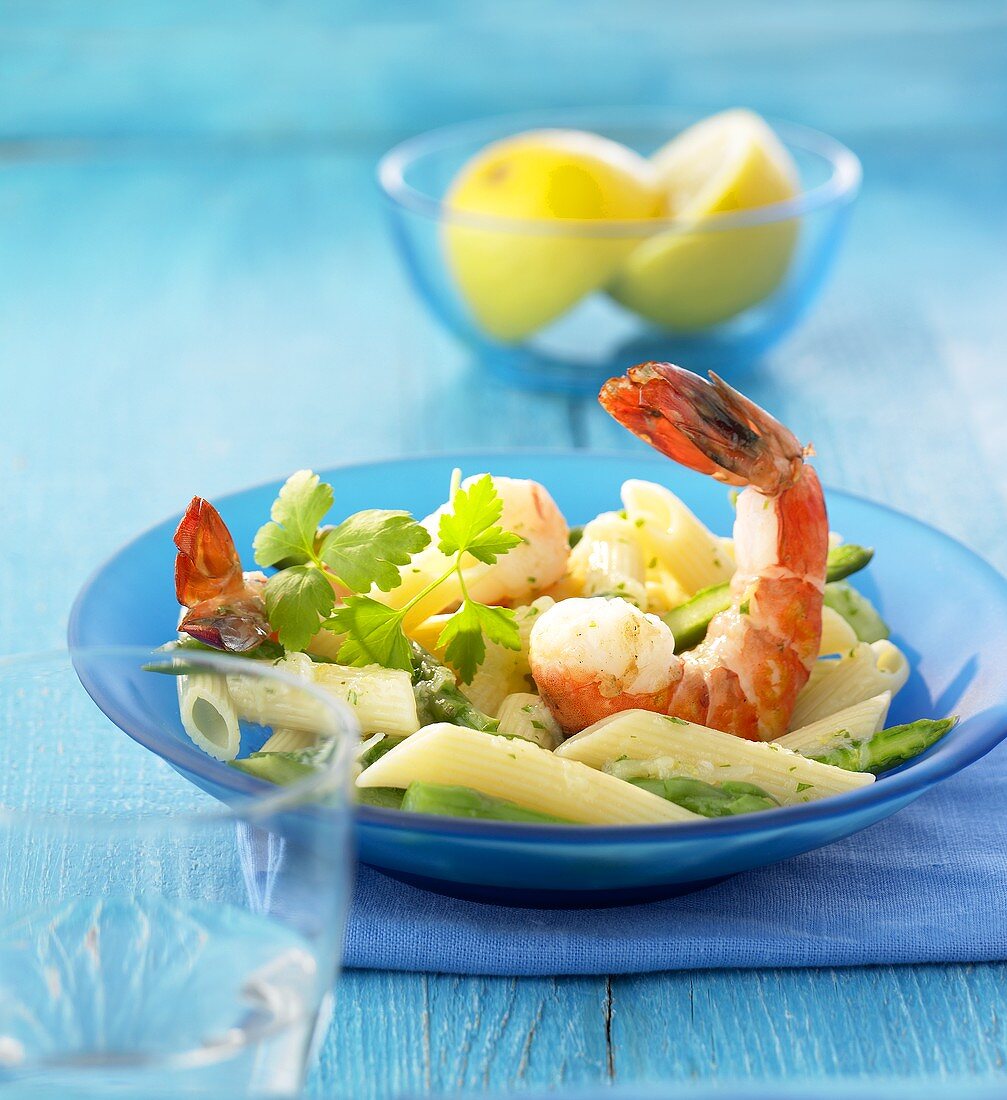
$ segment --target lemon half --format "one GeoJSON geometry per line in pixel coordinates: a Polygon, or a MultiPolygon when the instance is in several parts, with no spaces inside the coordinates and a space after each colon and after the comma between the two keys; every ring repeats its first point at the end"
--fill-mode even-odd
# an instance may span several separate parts
{"type": "Polygon", "coordinates": [[[658,326],[682,331],[696,331],[721,323],[771,295],[786,275],[798,235],[799,221],[795,218],[749,226],[716,228],[717,215],[786,201],[800,192],[796,165],[774,132],[758,115],[741,108],[719,113],[687,129],[651,157],[664,191],[668,214],[680,220],[683,226],[651,237],[632,252],[608,288],[614,299],[658,326]]]}
{"type": "Polygon", "coordinates": [[[449,212],[442,234],[446,257],[458,289],[482,330],[503,342],[517,342],[552,321],[585,296],[608,283],[620,265],[641,242],[640,236],[592,236],[590,223],[579,235],[575,223],[556,233],[556,223],[647,219],[662,213],[663,199],[655,165],[618,143],[590,133],[568,130],[532,131],[493,143],[474,156],[460,171],[445,199],[449,212]],[[469,225],[450,219],[450,211],[543,224],[525,232],[518,226],[469,225]]]}

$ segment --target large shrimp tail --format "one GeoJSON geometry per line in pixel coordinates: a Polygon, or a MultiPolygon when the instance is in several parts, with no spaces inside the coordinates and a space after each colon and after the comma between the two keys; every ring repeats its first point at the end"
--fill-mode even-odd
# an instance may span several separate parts
{"type": "Polygon", "coordinates": [[[203,498],[196,496],[190,502],[175,532],[174,541],[177,551],[175,567],[176,596],[181,606],[192,606],[204,600],[241,590],[243,578],[241,561],[232,537],[215,507],[203,498]]]}
{"type": "Polygon", "coordinates": [[[631,368],[626,375],[606,381],[598,397],[602,405],[618,422],[666,456],[694,470],[735,486],[752,485],[766,495],[776,496],[794,485],[800,477],[807,451],[787,428],[710,371],[710,381],[671,363],[647,362],[631,368]]]}
{"type": "Polygon", "coordinates": [[[250,652],[272,636],[263,600],[264,578],[248,577],[243,572],[240,557],[231,534],[213,504],[198,496],[192,499],[174,535],[176,549],[175,581],[177,601],[186,609],[178,630],[213,648],[239,653],[250,652]]]}

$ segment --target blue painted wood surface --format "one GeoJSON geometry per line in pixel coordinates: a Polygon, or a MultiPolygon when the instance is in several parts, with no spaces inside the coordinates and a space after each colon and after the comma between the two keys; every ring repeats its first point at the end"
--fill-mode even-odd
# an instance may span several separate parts
{"type": "MultiPolygon", "coordinates": [[[[1007,348],[1007,14],[1001,2],[673,6],[646,0],[609,4],[432,5],[340,3],[24,3],[0,1],[0,653],[60,645],[71,599],[90,569],[125,539],[199,491],[211,496],[309,464],[478,445],[635,446],[587,400],[521,395],[486,379],[413,300],[385,237],[371,176],[376,158],[393,137],[442,122],[505,109],[592,103],[747,104],[834,130],[864,157],[865,191],[833,283],[810,322],[740,382],[816,445],[825,479],[928,518],[1007,569],[1007,466],[1003,457],[1007,348]]],[[[1007,968],[997,965],[513,981],[370,973],[346,975],[311,1095],[368,1097],[619,1082],[765,1081],[841,1075],[954,1077],[1002,1071],[1007,1054],[1007,968]]]]}

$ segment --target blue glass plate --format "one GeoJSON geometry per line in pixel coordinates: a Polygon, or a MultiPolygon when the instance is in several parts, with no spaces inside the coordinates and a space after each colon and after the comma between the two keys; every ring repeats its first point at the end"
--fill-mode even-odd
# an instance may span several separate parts
{"type": "MultiPolygon", "coordinates": [[[[929,752],[867,787],[822,801],[745,816],[685,824],[632,827],[539,826],[414,815],[366,807],[358,811],[358,849],[363,862],[423,887],[454,895],[521,905],[612,905],[685,892],[734,874],[823,846],[886,817],[991,750],[1007,732],[1007,581],[973,552],[925,524],[881,506],[840,492],[827,492],[831,526],[849,540],[876,547],[876,558],[855,582],[878,605],[912,664],[912,676],[893,704],[890,722],[959,712],[963,722],[929,752]]],[[[405,508],[421,516],[443,502],[453,468],[537,479],[548,487],[571,522],[581,522],[616,505],[623,480],[637,476],[662,482],[681,496],[714,531],[729,532],[733,517],[724,488],[658,457],[551,452],[457,454],[347,466],[321,472],[335,489],[338,514],[374,507],[405,508]]],[[[160,644],[173,637],[178,611],[172,588],[174,516],[125,546],[86,583],[72,610],[69,645],[160,644]]],[[[95,700],[127,732],[205,790],[220,796],[258,782],[206,756],[188,740],[173,713],[174,692],[162,691],[164,714],[156,727],[135,721],[97,684],[95,700]]],[[[252,539],[276,494],[278,483],[253,488],[215,501],[250,566],[252,539]]]]}

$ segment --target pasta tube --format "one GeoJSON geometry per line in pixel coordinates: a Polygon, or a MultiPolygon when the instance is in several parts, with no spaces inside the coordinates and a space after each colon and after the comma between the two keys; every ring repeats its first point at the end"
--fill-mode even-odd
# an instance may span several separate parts
{"type": "Polygon", "coordinates": [[[822,630],[819,648],[819,656],[828,656],[848,653],[855,648],[859,640],[853,628],[844,617],[830,607],[823,606],[822,613],[822,630]]]}
{"type": "Polygon", "coordinates": [[[839,740],[857,741],[870,736],[883,728],[892,697],[888,690],[868,699],[859,702],[777,738],[774,743],[804,755],[816,756],[839,740]]]}
{"type": "Polygon", "coordinates": [[[554,754],[599,769],[623,756],[634,762],[652,762],[639,772],[657,778],[685,775],[711,783],[739,781],[756,785],[784,804],[802,803],[836,794],[871,783],[873,777],[817,763],[773,743],[754,742],[679,719],[646,711],[635,710],[619,713],[594,724],[563,743],[554,754]]]}
{"type": "Polygon", "coordinates": [[[315,664],[313,668],[314,682],[318,687],[344,702],[354,711],[363,734],[382,732],[394,737],[408,736],[420,728],[410,674],[402,670],[370,666],[359,668],[327,664],[315,664]]]}
{"type": "MultiPolygon", "coordinates": [[[[419,727],[415,699],[409,674],[403,671],[371,666],[360,668],[312,662],[305,653],[290,655],[277,663],[277,667],[319,688],[345,704],[353,711],[363,733],[382,732],[398,737],[414,733],[419,727]]],[[[246,719],[264,725],[314,733],[330,725],[322,711],[320,702],[308,694],[284,683],[233,674],[227,678],[239,714],[246,719]]]]}
{"type": "Polygon", "coordinates": [[[688,601],[689,596],[670,572],[659,565],[657,558],[651,558],[648,563],[646,585],[648,605],[648,610],[653,613],[662,615],[688,601]]]}
{"type": "Polygon", "coordinates": [[[240,732],[237,709],[228,688],[228,678],[220,674],[201,672],[177,677],[180,716],[183,727],[190,738],[198,747],[216,759],[227,761],[236,757],[240,747],[240,732]]]}
{"type": "Polygon", "coordinates": [[[520,650],[511,650],[491,642],[487,643],[485,659],[476,672],[471,683],[463,688],[465,694],[477,708],[492,716],[498,716],[500,706],[509,694],[526,691],[531,686],[529,656],[529,641],[531,630],[540,615],[556,602],[548,597],[539,597],[532,604],[514,609],[521,645],[520,650]]]}
{"type": "Polygon", "coordinates": [[[622,485],[622,500],[629,520],[638,528],[645,555],[656,558],[673,575],[687,595],[728,580],[734,572],[734,564],[729,542],[713,534],[676,495],[666,488],[655,483],[632,479],[622,485]]]}
{"type": "Polygon", "coordinates": [[[649,792],[572,760],[567,760],[519,738],[508,738],[442,723],[425,727],[367,768],[356,780],[359,787],[389,787],[406,788],[415,781],[467,787],[548,815],[583,824],[647,824],[698,820],[698,816],[649,792]]]}
{"type": "Polygon", "coordinates": [[[407,632],[410,638],[424,649],[443,660],[443,653],[437,644],[450,615],[446,614],[441,615],[433,615],[412,627],[407,632]]]}
{"type": "Polygon", "coordinates": [[[538,695],[523,692],[519,692],[507,696],[499,708],[499,729],[501,733],[520,737],[537,744],[546,749],[553,749],[562,741],[562,733],[551,713],[538,695]]]}
{"type": "Polygon", "coordinates": [[[647,610],[646,566],[637,528],[629,520],[614,513],[603,513],[585,526],[582,538],[573,552],[583,573],[582,595],[586,598],[596,596],[613,597],[618,596],[628,600],[643,610],[647,610]]]}
{"type": "Polygon", "coordinates": [[[296,752],[313,747],[317,741],[317,733],[313,731],[284,728],[274,728],[273,732],[260,749],[259,753],[280,752],[287,753],[296,752]]]}
{"type": "Polygon", "coordinates": [[[812,670],[809,680],[798,696],[791,721],[792,728],[796,729],[829,716],[840,710],[886,691],[893,696],[904,686],[909,674],[909,666],[905,655],[893,644],[885,639],[872,643],[860,643],[845,656],[835,659],[818,660],[812,670]]]}

